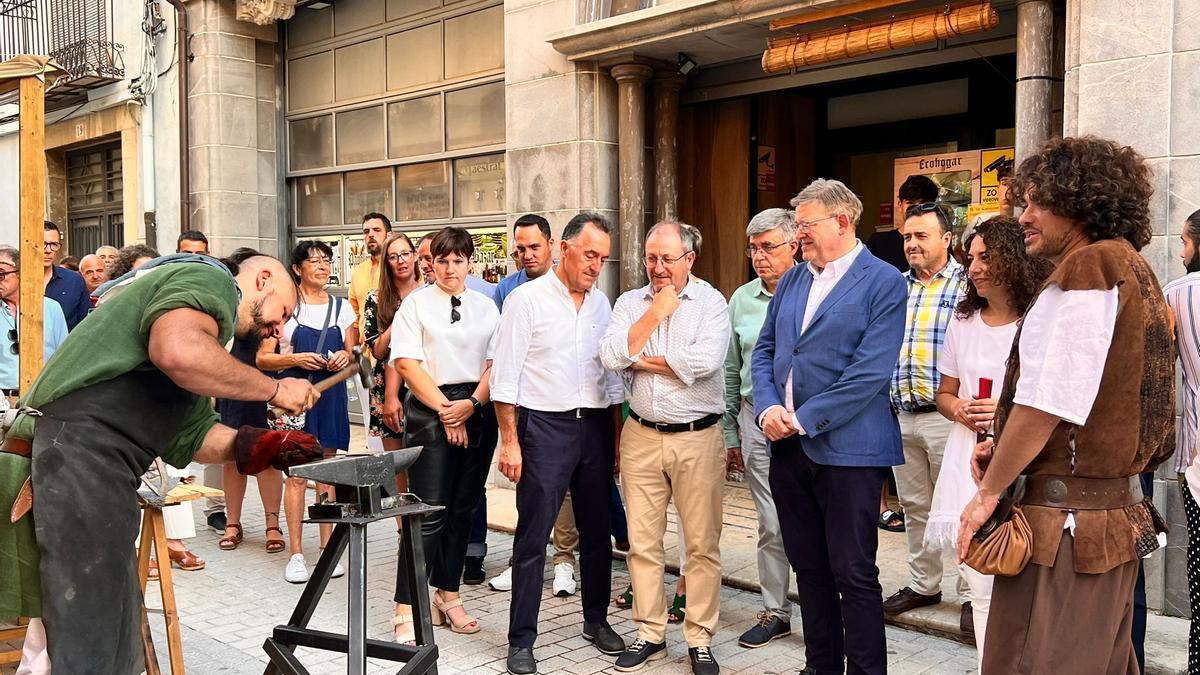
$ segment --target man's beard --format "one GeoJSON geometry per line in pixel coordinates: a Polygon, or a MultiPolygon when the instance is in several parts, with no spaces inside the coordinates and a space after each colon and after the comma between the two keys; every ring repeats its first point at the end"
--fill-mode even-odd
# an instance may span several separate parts
{"type": "Polygon", "coordinates": [[[1200,272],[1200,248],[1199,246],[1190,259],[1185,262],[1185,268],[1187,273],[1200,272]]]}
{"type": "Polygon", "coordinates": [[[369,254],[373,256],[380,253],[382,248],[382,244],[373,240],[368,239],[366,242],[367,249],[369,254]]]}
{"type": "Polygon", "coordinates": [[[262,341],[266,337],[265,333],[272,327],[264,320],[262,310],[263,301],[261,299],[251,303],[249,307],[250,321],[248,326],[239,326],[235,332],[235,337],[239,340],[249,349],[256,352],[262,341]]]}

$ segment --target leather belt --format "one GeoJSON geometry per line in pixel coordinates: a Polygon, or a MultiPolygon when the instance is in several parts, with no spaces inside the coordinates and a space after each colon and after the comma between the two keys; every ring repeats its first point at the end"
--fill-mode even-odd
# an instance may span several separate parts
{"type": "Polygon", "coordinates": [[[1139,476],[1106,479],[1071,476],[1039,475],[1025,475],[1025,492],[1019,501],[1022,505],[1029,505],[1074,510],[1103,510],[1127,507],[1139,503],[1144,498],[1139,476]]]}
{"type": "Polygon", "coordinates": [[[0,391],[4,396],[8,396],[15,397],[19,396],[19,389],[10,389],[4,388],[6,389],[0,389],[0,391]]]}
{"type": "Polygon", "coordinates": [[[897,408],[901,412],[905,412],[911,414],[924,414],[937,412],[937,408],[936,404],[926,404],[928,405],[914,406],[905,408],[905,407],[897,408]]]}
{"type": "Polygon", "coordinates": [[[0,452],[4,452],[24,457],[31,457],[32,451],[32,446],[30,441],[20,438],[10,437],[4,439],[3,445],[0,448],[0,452]]]}
{"type": "Polygon", "coordinates": [[[544,411],[527,409],[538,414],[556,418],[583,419],[604,413],[609,413],[609,408],[577,408],[564,411],[544,411]]]}
{"type": "Polygon", "coordinates": [[[651,428],[661,433],[677,433],[693,431],[698,431],[710,427],[717,423],[721,418],[720,414],[711,414],[689,423],[663,423],[648,421],[642,418],[630,409],[630,417],[645,427],[651,428]]]}

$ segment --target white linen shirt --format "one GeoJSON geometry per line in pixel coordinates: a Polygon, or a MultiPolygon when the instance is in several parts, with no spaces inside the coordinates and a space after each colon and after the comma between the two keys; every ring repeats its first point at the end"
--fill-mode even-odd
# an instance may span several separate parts
{"type": "Polygon", "coordinates": [[[628,392],[631,409],[646,421],[664,423],[689,423],[710,415],[724,413],[724,361],[728,349],[731,330],[725,297],[710,285],[693,279],[679,294],[680,306],[655,329],[640,353],[628,354],[628,336],[631,326],[645,314],[653,302],[654,292],[651,285],[628,291],[619,297],[613,311],[613,318],[600,344],[600,357],[607,368],[620,372],[628,392]],[[662,356],[679,378],[630,369],[640,357],[662,356]]]}
{"type": "Polygon", "coordinates": [[[599,356],[600,340],[608,326],[612,313],[608,298],[602,291],[593,288],[587,292],[580,308],[576,312],[575,301],[554,270],[518,287],[505,297],[504,308],[497,333],[491,383],[491,396],[493,400],[543,412],[561,412],[578,408],[605,408],[623,402],[623,391],[619,376],[604,368],[599,356]]]}
{"type": "Polygon", "coordinates": [[[437,386],[478,382],[486,369],[492,354],[499,313],[493,301],[482,293],[468,289],[457,296],[463,303],[457,308],[461,319],[451,324],[451,296],[439,286],[434,285],[420,292],[411,294],[401,305],[395,316],[390,344],[390,364],[403,357],[420,361],[437,386]]]}

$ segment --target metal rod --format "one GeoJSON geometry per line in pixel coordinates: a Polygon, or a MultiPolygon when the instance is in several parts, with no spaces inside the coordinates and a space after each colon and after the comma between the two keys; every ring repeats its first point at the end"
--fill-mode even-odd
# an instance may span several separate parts
{"type": "Polygon", "coordinates": [[[348,631],[349,645],[347,668],[348,675],[363,675],[366,670],[365,635],[366,611],[366,567],[367,529],[365,525],[351,525],[349,541],[348,631]]]}

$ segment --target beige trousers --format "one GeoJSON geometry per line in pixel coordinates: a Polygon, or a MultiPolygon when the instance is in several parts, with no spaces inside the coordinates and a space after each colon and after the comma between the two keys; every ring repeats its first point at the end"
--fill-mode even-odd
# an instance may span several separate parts
{"type": "Polygon", "coordinates": [[[663,539],[667,523],[667,504],[674,498],[687,555],[687,610],[683,630],[688,647],[709,646],[717,626],[721,586],[720,537],[722,525],[722,493],[724,484],[725,452],[721,429],[717,425],[695,432],[661,433],[632,421],[624,425],[621,437],[620,464],[629,530],[630,548],[628,562],[633,590],[632,618],[640,625],[639,637],[654,644],[664,642],[667,624],[667,606],[663,588],[664,566],[663,539]]]}
{"type": "Polygon", "coordinates": [[[575,552],[578,546],[579,536],[576,527],[571,495],[568,489],[553,528],[551,539],[555,551],[552,562],[556,565],[562,563],[575,564],[575,552]]]}

